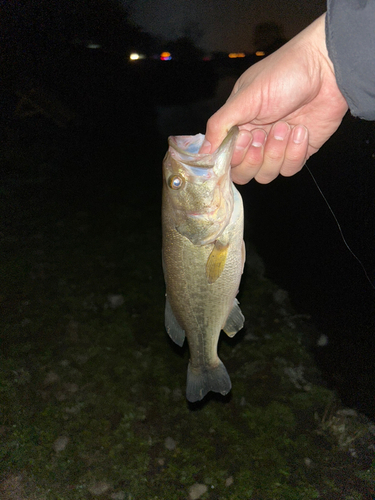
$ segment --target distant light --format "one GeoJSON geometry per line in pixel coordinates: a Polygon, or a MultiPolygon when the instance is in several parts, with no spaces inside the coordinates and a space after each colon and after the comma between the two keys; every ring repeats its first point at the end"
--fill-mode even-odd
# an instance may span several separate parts
{"type": "Polygon", "coordinates": [[[263,51],[256,51],[255,55],[260,57],[265,56],[265,52],[263,51]]]}
{"type": "Polygon", "coordinates": [[[164,61],[171,60],[172,58],[171,54],[168,52],[162,52],[160,56],[160,59],[164,61]]]}
{"type": "Polygon", "coordinates": [[[146,57],[145,55],[137,53],[131,53],[129,57],[130,59],[130,60],[134,61],[136,60],[145,59],[146,57]]]}
{"type": "Polygon", "coordinates": [[[87,48],[92,49],[100,49],[101,47],[101,45],[97,43],[93,42],[88,42],[86,45],[87,48]]]}
{"type": "Polygon", "coordinates": [[[242,53],[229,53],[228,56],[230,58],[241,58],[245,57],[245,53],[241,52],[242,53]]]}

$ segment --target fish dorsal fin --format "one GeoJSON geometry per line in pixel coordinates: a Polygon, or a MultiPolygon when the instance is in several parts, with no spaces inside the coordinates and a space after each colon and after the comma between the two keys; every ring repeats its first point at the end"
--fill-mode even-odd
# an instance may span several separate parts
{"type": "Polygon", "coordinates": [[[228,252],[229,244],[223,244],[217,239],[213,248],[208,258],[206,265],[206,274],[209,285],[210,284],[214,283],[221,275],[223,271],[227,257],[228,252]]]}
{"type": "Polygon", "coordinates": [[[185,331],[181,327],[178,322],[172,310],[172,309],[167,296],[166,300],[165,313],[165,327],[167,332],[169,336],[175,343],[181,347],[183,345],[185,338],[185,331]]]}
{"type": "Polygon", "coordinates": [[[244,317],[239,306],[239,301],[235,298],[232,310],[229,314],[225,324],[223,328],[224,332],[230,337],[233,337],[237,332],[243,328],[245,318],[244,317]]]}

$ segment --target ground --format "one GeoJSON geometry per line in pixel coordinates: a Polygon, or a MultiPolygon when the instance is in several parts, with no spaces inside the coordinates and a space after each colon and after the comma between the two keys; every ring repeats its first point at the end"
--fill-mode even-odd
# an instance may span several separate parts
{"type": "Polygon", "coordinates": [[[101,169],[69,171],[56,159],[60,145],[46,153],[35,140],[29,146],[12,133],[0,153],[5,173],[1,190],[1,291],[0,440],[0,497],[5,500],[84,500],[92,498],[119,500],[239,499],[258,500],[288,499],[369,500],[375,498],[375,426],[365,417],[341,405],[335,393],[327,389],[308,349],[321,337],[307,317],[296,315],[286,293],[264,277],[263,263],[250,243],[239,298],[246,321],[245,329],[233,339],[223,338],[218,349],[231,377],[233,388],[227,398],[211,395],[201,404],[189,405],[184,398],[188,347],[178,348],[169,341],[163,326],[164,285],[161,267],[160,170],[165,144],[156,140],[145,148],[126,143],[115,161],[111,156],[101,169]]]}

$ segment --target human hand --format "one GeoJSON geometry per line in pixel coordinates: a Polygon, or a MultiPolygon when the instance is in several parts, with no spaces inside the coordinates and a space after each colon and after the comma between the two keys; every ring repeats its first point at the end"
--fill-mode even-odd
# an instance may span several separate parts
{"type": "Polygon", "coordinates": [[[216,150],[232,126],[238,125],[240,130],[232,160],[232,180],[239,184],[244,184],[253,178],[262,183],[268,183],[281,174],[285,176],[291,176],[300,170],[307,159],[319,149],[337,129],[349,107],[337,85],[332,62],[329,58],[325,40],[325,14],[274,53],[252,66],[238,79],[228,100],[207,122],[205,141],[199,153],[209,153],[216,150]]]}

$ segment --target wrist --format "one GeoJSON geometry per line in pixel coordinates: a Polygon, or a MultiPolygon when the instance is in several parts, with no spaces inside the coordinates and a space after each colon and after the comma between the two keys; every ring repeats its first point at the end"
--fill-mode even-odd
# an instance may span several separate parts
{"type": "Polygon", "coordinates": [[[335,75],[334,67],[333,63],[329,56],[326,40],[326,13],[324,13],[311,24],[310,27],[313,31],[312,38],[312,43],[315,50],[318,54],[320,58],[324,60],[330,71],[335,75]]]}

